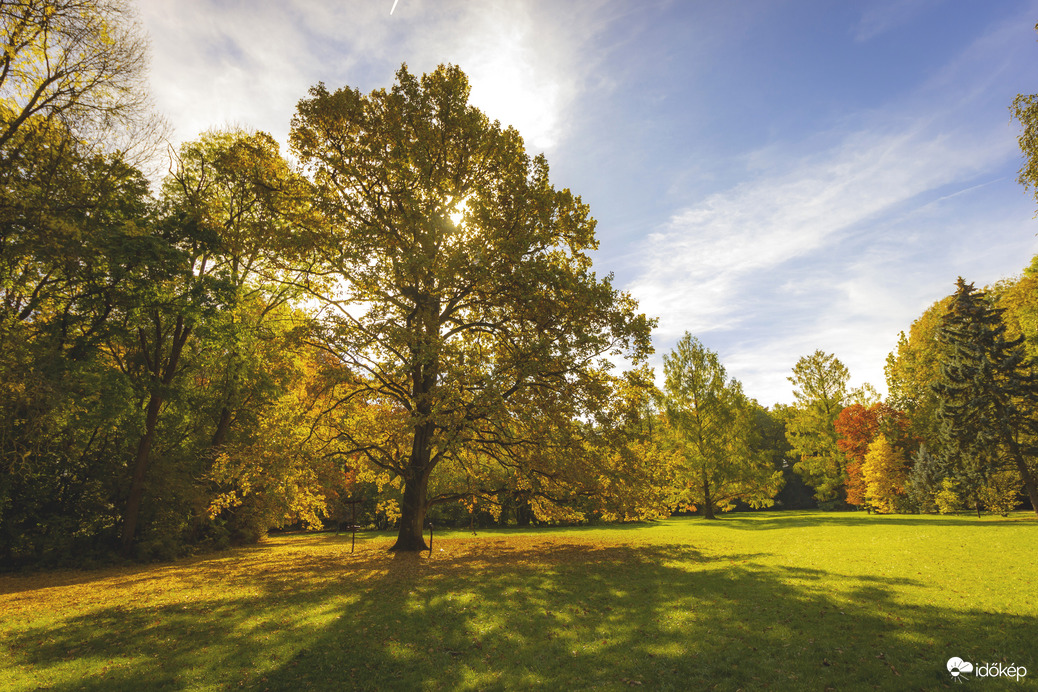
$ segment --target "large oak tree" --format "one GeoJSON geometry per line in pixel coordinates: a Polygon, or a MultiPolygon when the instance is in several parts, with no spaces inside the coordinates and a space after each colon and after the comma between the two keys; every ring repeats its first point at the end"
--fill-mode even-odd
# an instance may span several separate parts
{"type": "Polygon", "coordinates": [[[439,465],[477,451],[514,475],[525,475],[530,491],[547,496],[555,480],[562,484],[571,473],[557,474],[553,460],[567,459],[561,448],[581,446],[581,419],[602,405],[611,388],[605,355],[627,355],[639,360],[649,352],[651,321],[636,313],[635,301],[592,272],[588,252],[597,246],[588,207],[577,196],[551,186],[544,156],[528,157],[519,133],[492,121],[468,103],[469,83],[458,67],[442,66],[418,79],[403,66],[393,87],[366,94],[348,87],[332,92],[319,84],[299,103],[291,134],[292,149],[312,177],[326,224],[316,247],[326,278],[334,279],[335,292],[318,291],[326,317],[321,343],[346,365],[353,378],[341,410],[360,403],[383,410],[378,426],[344,424],[342,434],[368,462],[402,478],[403,488],[399,537],[393,549],[409,551],[424,549],[423,522],[429,504],[453,497],[451,492],[429,497],[429,479],[439,465]]]}

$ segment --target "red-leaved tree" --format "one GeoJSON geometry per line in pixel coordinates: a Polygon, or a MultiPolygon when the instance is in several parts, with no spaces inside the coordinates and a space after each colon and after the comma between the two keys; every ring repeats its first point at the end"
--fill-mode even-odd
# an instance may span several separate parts
{"type": "Polygon", "coordinates": [[[913,445],[907,434],[907,420],[904,413],[881,401],[868,407],[861,404],[852,404],[844,408],[834,422],[834,427],[838,435],[837,446],[845,455],[848,461],[846,469],[847,479],[845,484],[847,503],[860,507],[865,505],[866,486],[862,471],[862,465],[871,445],[881,433],[896,447],[907,453],[913,445]]]}

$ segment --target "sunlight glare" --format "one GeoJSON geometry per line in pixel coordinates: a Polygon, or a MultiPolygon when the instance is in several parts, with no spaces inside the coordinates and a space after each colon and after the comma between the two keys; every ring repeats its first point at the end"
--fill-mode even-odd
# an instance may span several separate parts
{"type": "Polygon", "coordinates": [[[505,23],[482,34],[478,43],[471,44],[461,64],[470,66],[468,70],[471,86],[471,103],[481,109],[493,120],[499,120],[504,127],[513,126],[521,133],[528,148],[541,150],[552,147],[557,139],[560,86],[552,73],[537,63],[537,52],[525,32],[505,23]]]}
{"type": "Polygon", "coordinates": [[[465,197],[459,202],[452,205],[454,210],[448,214],[448,217],[456,227],[460,227],[462,221],[464,217],[467,207],[468,197],[465,197]]]}

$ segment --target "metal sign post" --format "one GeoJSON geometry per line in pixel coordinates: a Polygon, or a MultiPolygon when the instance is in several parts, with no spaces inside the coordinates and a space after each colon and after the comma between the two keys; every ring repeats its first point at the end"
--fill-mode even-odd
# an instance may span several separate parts
{"type": "Polygon", "coordinates": [[[352,499],[343,501],[351,506],[351,522],[348,528],[350,529],[352,534],[351,541],[351,553],[353,553],[355,549],[355,544],[356,532],[359,527],[356,523],[356,511],[357,505],[363,501],[363,499],[352,499]]]}

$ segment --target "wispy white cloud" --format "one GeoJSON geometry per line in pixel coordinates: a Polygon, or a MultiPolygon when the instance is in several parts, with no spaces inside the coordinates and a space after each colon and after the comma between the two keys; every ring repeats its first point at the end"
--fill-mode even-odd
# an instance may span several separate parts
{"type": "Polygon", "coordinates": [[[217,4],[200,0],[180,0],[174,3],[152,0],[140,3],[142,19],[150,34],[152,47],[151,87],[158,107],[174,123],[176,141],[191,139],[203,130],[230,125],[262,127],[283,138],[288,126],[288,108],[304,95],[309,83],[305,59],[309,51],[304,35],[292,21],[285,21],[268,5],[261,3],[248,7],[232,4],[217,4]]]}
{"type": "Polygon", "coordinates": [[[628,287],[647,313],[661,316],[656,345],[664,351],[685,331],[700,334],[762,403],[790,400],[786,374],[799,357],[820,348],[840,356],[860,384],[866,380],[884,390],[883,364],[897,337],[928,304],[950,291],[957,273],[983,284],[1001,277],[999,267],[1024,267],[1036,243],[1017,202],[1006,215],[992,214],[988,199],[966,218],[953,216],[981,196],[1004,194],[991,180],[1003,179],[1017,152],[1014,130],[1003,113],[994,114],[988,106],[992,91],[1005,86],[991,75],[1000,71],[1005,58],[998,53],[1012,28],[996,27],[900,102],[861,116],[851,130],[818,133],[806,142],[778,142],[743,156],[747,180],[676,211],[643,245],[641,275],[628,287]]]}
{"type": "MultiPolygon", "coordinates": [[[[630,287],[645,312],[662,317],[655,337],[658,349],[665,351],[687,329],[720,353],[733,375],[743,380],[749,394],[766,404],[790,399],[787,375],[797,359],[818,349],[837,354],[850,369],[856,386],[868,381],[884,392],[883,362],[902,331],[933,301],[951,291],[957,274],[984,285],[1021,269],[1038,247],[1029,217],[1019,199],[1007,203],[1003,187],[969,183],[981,170],[996,166],[1012,154],[1012,138],[992,133],[965,146],[954,146],[949,138],[879,138],[863,149],[846,145],[830,153],[831,160],[803,164],[792,171],[746,184],[679,213],[649,241],[642,277],[630,287]],[[1002,204],[1004,213],[992,214],[989,210],[1002,204]]],[[[860,144],[866,139],[858,135],[848,139],[860,144]]]]}
{"type": "Polygon", "coordinates": [[[630,288],[646,309],[663,316],[659,336],[668,340],[688,329],[699,331],[722,329],[753,314],[740,314],[739,309],[751,293],[761,289],[761,277],[791,260],[815,252],[836,241],[859,224],[879,216],[925,192],[972,176],[1011,154],[1013,141],[1002,132],[965,140],[930,134],[927,128],[916,127],[909,131],[895,134],[855,133],[834,149],[813,160],[800,161],[785,171],[773,170],[751,182],[713,195],[698,205],[676,212],[664,228],[650,236],[643,275],[630,288]],[[718,315],[729,315],[719,322],[718,315]]]}
{"type": "Polygon", "coordinates": [[[856,28],[855,39],[860,42],[868,41],[882,34],[906,24],[931,6],[938,4],[944,0],[889,0],[866,7],[863,11],[861,18],[856,28]]]}

